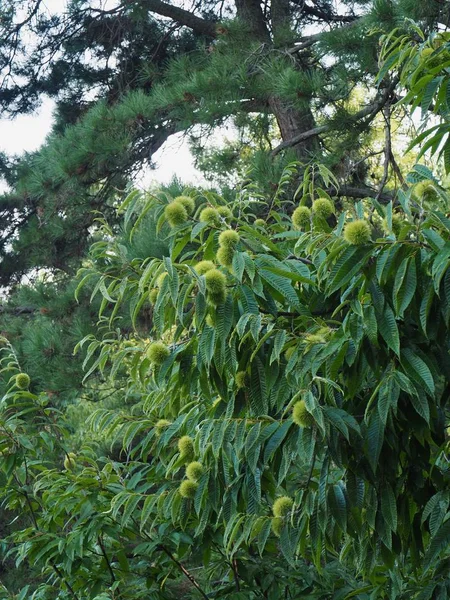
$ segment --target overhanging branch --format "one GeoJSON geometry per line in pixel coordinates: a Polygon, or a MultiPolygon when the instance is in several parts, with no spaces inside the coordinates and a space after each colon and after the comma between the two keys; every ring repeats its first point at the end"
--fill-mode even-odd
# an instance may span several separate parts
{"type": "Polygon", "coordinates": [[[320,19],[321,21],[343,23],[348,23],[353,22],[360,17],[353,15],[341,15],[333,13],[330,9],[330,11],[325,10],[313,5],[314,6],[307,5],[304,0],[292,0],[294,4],[300,7],[302,13],[320,19]]]}
{"type": "Polygon", "coordinates": [[[151,12],[153,12],[161,16],[167,17],[187,27],[200,34],[215,38],[217,34],[217,24],[211,21],[206,20],[186,10],[160,0],[146,0],[144,6],[151,12]]]}
{"type": "MultiPolygon", "coordinates": [[[[290,54],[294,54],[313,45],[322,39],[324,35],[328,31],[323,31],[318,33],[303,37],[291,48],[286,51],[290,54]]],[[[357,17],[356,19],[332,30],[334,33],[345,30],[351,27],[353,27],[360,23],[362,17],[357,17]]]]}
{"type": "Polygon", "coordinates": [[[378,190],[368,187],[358,187],[341,185],[336,192],[336,188],[331,188],[326,190],[331,196],[338,197],[347,197],[361,199],[370,197],[371,198],[376,198],[383,204],[390,202],[394,197],[393,193],[385,192],[379,194],[378,190]]]}
{"type": "MultiPolygon", "coordinates": [[[[398,78],[395,78],[387,88],[385,88],[375,101],[356,113],[351,117],[355,121],[366,119],[366,124],[372,120],[384,106],[389,99],[398,82],[398,78]]],[[[284,141],[277,146],[272,152],[272,156],[276,156],[278,153],[287,148],[292,147],[306,140],[324,133],[333,129],[333,123],[331,122],[324,125],[316,127],[310,130],[300,133],[289,140],[284,141]]]]}

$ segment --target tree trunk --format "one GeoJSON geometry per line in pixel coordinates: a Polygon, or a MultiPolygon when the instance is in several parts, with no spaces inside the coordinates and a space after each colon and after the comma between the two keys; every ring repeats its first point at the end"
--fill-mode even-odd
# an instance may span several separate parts
{"type": "Polygon", "coordinates": [[[236,11],[239,20],[245,24],[250,34],[260,42],[270,44],[271,40],[270,36],[264,17],[259,0],[235,0],[236,11]]]}
{"type": "MultiPolygon", "coordinates": [[[[236,11],[239,19],[246,25],[251,35],[261,43],[273,48],[274,42],[283,36],[290,25],[289,4],[288,0],[272,0],[270,7],[273,41],[269,32],[259,0],[235,0],[236,11]]],[[[294,108],[277,96],[271,96],[268,100],[269,107],[276,119],[283,142],[287,142],[300,133],[311,130],[316,126],[310,107],[301,110],[294,108]]],[[[292,146],[300,161],[307,161],[318,148],[318,140],[315,136],[292,146]]]]}
{"type": "MultiPolygon", "coordinates": [[[[292,139],[300,133],[314,129],[316,125],[310,107],[306,108],[302,111],[298,109],[293,108],[276,96],[272,96],[269,100],[269,105],[276,119],[283,142],[286,142],[292,139]]],[[[298,160],[303,161],[308,161],[319,148],[319,144],[317,136],[302,141],[292,147],[296,153],[298,160]]]]}

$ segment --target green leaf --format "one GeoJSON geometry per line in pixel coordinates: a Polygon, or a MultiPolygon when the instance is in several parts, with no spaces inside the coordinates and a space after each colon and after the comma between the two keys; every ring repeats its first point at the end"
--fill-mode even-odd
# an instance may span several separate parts
{"type": "Polygon", "coordinates": [[[245,257],[246,253],[242,252],[238,252],[236,251],[233,256],[232,263],[232,269],[233,273],[239,282],[241,282],[245,267],[246,262],[245,261],[245,257]]]}
{"type": "Polygon", "coordinates": [[[263,461],[266,465],[269,460],[280,446],[290,429],[293,424],[292,420],[288,419],[285,423],[282,424],[279,428],[271,437],[267,443],[265,448],[263,461]]]}
{"type": "Polygon", "coordinates": [[[414,257],[410,257],[409,259],[403,261],[397,271],[394,284],[393,299],[395,310],[398,317],[402,318],[406,309],[409,305],[413,298],[416,290],[417,280],[416,266],[414,257]]]}
{"type": "Polygon", "coordinates": [[[420,384],[425,391],[431,396],[434,396],[435,392],[435,385],[433,377],[429,368],[423,360],[409,348],[402,349],[400,360],[405,371],[413,381],[420,384]]]}
{"type": "Polygon", "coordinates": [[[256,356],[251,365],[250,388],[249,392],[250,402],[254,415],[260,415],[267,414],[268,410],[266,379],[264,368],[261,360],[256,356]]]}
{"type": "Polygon", "coordinates": [[[383,517],[386,523],[394,533],[397,529],[398,520],[397,517],[397,510],[396,499],[393,491],[389,483],[385,483],[382,489],[381,494],[381,509],[383,517]]]}
{"type": "Polygon", "coordinates": [[[380,417],[384,424],[386,424],[388,415],[391,409],[396,409],[400,392],[400,388],[397,382],[392,375],[387,375],[385,380],[380,387],[377,400],[377,409],[380,417]]]}
{"type": "Polygon", "coordinates": [[[434,288],[432,284],[428,283],[427,287],[423,294],[421,303],[420,308],[419,315],[421,327],[425,335],[427,335],[427,323],[429,314],[433,303],[434,297],[434,288]]]}
{"type": "Polygon", "coordinates": [[[382,314],[378,313],[377,315],[378,319],[378,329],[382,337],[390,349],[398,356],[400,353],[400,344],[399,331],[393,310],[388,303],[386,303],[382,314]]]}
{"type": "Polygon", "coordinates": [[[444,78],[443,76],[439,76],[434,78],[428,83],[423,91],[421,102],[422,119],[423,119],[433,100],[436,91],[439,86],[444,78]]]}
{"type": "Polygon", "coordinates": [[[341,529],[345,532],[347,527],[347,505],[344,493],[341,486],[338,484],[334,484],[330,489],[328,495],[328,501],[331,512],[332,515],[341,529]]]}
{"type": "Polygon", "coordinates": [[[427,572],[441,552],[445,550],[448,551],[450,544],[450,518],[448,518],[442,525],[436,534],[432,539],[424,558],[425,568],[425,572],[427,572]]]}
{"type": "Polygon", "coordinates": [[[339,289],[344,287],[355,275],[361,271],[365,263],[366,258],[371,254],[372,249],[363,248],[355,246],[350,246],[345,249],[339,258],[325,281],[326,287],[326,295],[329,296],[339,289]]]}
{"type": "Polygon", "coordinates": [[[271,519],[267,518],[258,534],[256,543],[260,557],[263,554],[266,544],[271,532],[271,519]]]}
{"type": "Polygon", "coordinates": [[[384,441],[384,431],[385,427],[377,412],[372,412],[369,417],[367,428],[367,457],[374,473],[376,473],[378,465],[379,458],[384,441]]]}
{"type": "Polygon", "coordinates": [[[428,423],[430,422],[430,410],[429,405],[426,394],[420,390],[413,394],[409,397],[410,401],[417,413],[428,423]]]}
{"type": "Polygon", "coordinates": [[[212,358],[214,354],[215,345],[216,337],[216,331],[213,327],[206,326],[203,330],[200,337],[199,342],[199,352],[201,359],[202,363],[208,366],[211,364],[212,358]]]}
{"type": "Polygon", "coordinates": [[[260,269],[258,272],[262,279],[282,295],[289,304],[298,309],[302,310],[296,291],[293,288],[289,279],[279,275],[277,275],[266,269],[260,269]]]}
{"type": "Polygon", "coordinates": [[[284,329],[277,332],[274,338],[273,347],[270,358],[270,364],[278,360],[279,360],[281,352],[285,344],[286,339],[288,335],[284,329]]]}

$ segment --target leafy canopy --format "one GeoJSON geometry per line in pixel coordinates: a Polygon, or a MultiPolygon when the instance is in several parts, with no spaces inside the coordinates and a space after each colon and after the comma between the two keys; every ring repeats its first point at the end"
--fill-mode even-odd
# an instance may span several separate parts
{"type": "MultiPolygon", "coordinates": [[[[170,228],[164,211],[173,198],[132,192],[121,207],[129,239],[139,231],[144,213],[152,213],[169,248],[165,257],[134,258],[108,233],[92,247],[90,263],[82,269],[80,287],[91,281],[101,299],[99,332],[82,340],[78,348],[86,348],[86,379],[99,373],[122,388],[124,401],[134,408],[94,411],[89,427],[123,447],[120,461],[97,456],[89,444],[70,455],[58,418],[47,398],[16,388],[14,377],[2,405],[3,494],[5,506],[28,516],[31,525],[10,535],[11,555],[41,565],[48,578],[32,598],[54,598],[47,585],[57,585],[57,597],[96,598],[103,597],[170,598],[177,596],[179,573],[184,571],[191,597],[257,598],[261,591],[272,598],[284,598],[290,588],[318,597],[421,597],[423,587],[444,591],[449,509],[445,408],[448,400],[450,294],[448,196],[442,189],[432,204],[418,194],[420,181],[400,196],[401,206],[367,201],[335,210],[336,221],[311,211],[311,220],[298,231],[288,215],[293,204],[278,200],[264,208],[264,223],[255,224],[255,209],[262,203],[244,188],[228,206],[233,214],[213,223],[198,220],[205,207],[220,211],[225,201],[210,191],[192,195],[196,210],[185,222],[170,228]],[[119,326],[121,304],[130,302],[134,321],[152,296],[152,321],[147,335],[124,336],[119,326]],[[231,265],[218,265],[219,240],[233,240],[231,265]],[[352,238],[349,229],[361,220],[370,228],[370,239],[352,238]],[[213,262],[202,275],[194,268],[204,260],[213,262]],[[195,565],[204,564],[204,575],[196,575],[195,565]],[[58,462],[43,468],[52,455],[58,462]],[[396,596],[385,595],[396,584],[396,596]]],[[[293,203],[312,206],[334,179],[322,165],[314,184],[306,178],[293,203]]],[[[6,346],[4,363],[13,375],[19,369],[6,346]]],[[[425,180],[431,176],[418,166],[416,176],[425,180]]]]}

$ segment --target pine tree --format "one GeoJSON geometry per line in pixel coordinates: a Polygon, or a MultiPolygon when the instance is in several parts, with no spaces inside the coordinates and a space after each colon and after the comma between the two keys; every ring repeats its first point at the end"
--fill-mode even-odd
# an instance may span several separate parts
{"type": "MultiPolygon", "coordinates": [[[[375,117],[392,98],[394,82],[388,82],[376,93],[370,87],[377,69],[376,52],[379,36],[406,16],[418,19],[429,29],[445,19],[445,6],[437,3],[350,1],[343,3],[338,14],[332,1],[273,0],[263,5],[255,0],[237,0],[223,4],[205,0],[194,11],[157,0],[122,1],[108,10],[92,1],[71,0],[63,14],[49,14],[41,0],[27,2],[12,0],[1,8],[0,68],[3,74],[0,103],[4,114],[12,115],[34,109],[44,93],[58,101],[53,131],[41,150],[11,162],[2,160],[0,165],[13,190],[0,199],[3,232],[0,250],[2,257],[1,284],[9,284],[34,267],[44,267],[71,273],[78,266],[88,242],[95,211],[102,211],[110,221],[115,218],[112,208],[130,175],[151,157],[173,132],[188,131],[195,124],[214,129],[230,118],[244,131],[251,121],[261,150],[254,173],[264,176],[267,186],[276,186],[285,158],[318,159],[332,147],[332,162],[339,165],[345,148],[357,146],[375,117]],[[356,110],[345,105],[352,89],[359,85],[368,90],[369,99],[356,110]],[[275,122],[279,133],[279,144],[269,138],[275,122]],[[320,33],[306,34],[305,29],[313,25],[320,33]]],[[[350,196],[374,195],[363,171],[345,191],[350,196]]]]}

